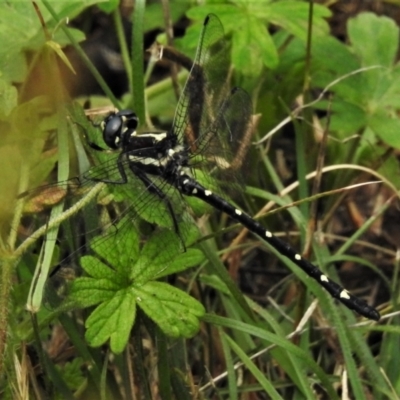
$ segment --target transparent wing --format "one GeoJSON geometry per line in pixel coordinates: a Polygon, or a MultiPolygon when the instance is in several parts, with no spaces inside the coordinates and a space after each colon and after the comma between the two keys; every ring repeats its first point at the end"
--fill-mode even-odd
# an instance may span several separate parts
{"type": "Polygon", "coordinates": [[[201,163],[201,167],[207,171],[213,168],[217,167],[223,175],[225,170],[235,170],[239,171],[249,143],[249,137],[248,132],[252,132],[251,118],[252,110],[251,100],[247,92],[239,88],[233,88],[227,97],[220,105],[211,124],[204,130],[196,142],[196,154],[202,159],[201,163]]]}
{"type": "Polygon", "coordinates": [[[194,62],[178,103],[175,113],[171,134],[176,134],[180,143],[185,143],[191,146],[208,127],[212,125],[215,115],[227,94],[227,87],[226,83],[228,75],[229,65],[229,59],[224,36],[224,31],[221,23],[217,16],[211,14],[206,17],[200,37],[194,62]]]}
{"type": "Polygon", "coordinates": [[[196,56],[188,78],[178,103],[171,133],[178,135],[179,143],[184,143],[189,151],[193,173],[202,183],[211,188],[216,185],[222,188],[222,192],[228,193],[237,190],[237,186],[241,186],[243,181],[240,171],[250,142],[247,132],[251,132],[251,122],[252,106],[250,96],[244,91],[239,88],[229,89],[228,77],[229,73],[229,54],[221,21],[214,15],[210,13],[205,20],[198,44],[196,56]]]}
{"type": "MultiPolygon", "coordinates": [[[[80,177],[63,182],[38,188],[24,195],[31,197],[29,201],[34,220],[38,219],[38,213],[45,204],[52,205],[63,198],[66,204],[64,214],[69,216],[60,220],[61,227],[57,240],[59,251],[59,266],[68,267],[82,266],[87,274],[83,260],[90,260],[90,273],[95,275],[105,268],[109,268],[121,286],[128,285],[130,273],[140,270],[142,276],[152,279],[184,269],[185,264],[174,265],[174,261],[198,235],[196,227],[180,194],[162,178],[152,176],[147,186],[130,171],[128,158],[123,153],[119,166],[125,170],[128,181],[122,184],[102,183],[97,180],[105,179],[119,181],[121,177],[116,156],[112,154],[110,160],[90,169],[80,177]],[[150,185],[158,187],[165,197],[161,198],[148,190],[150,185]],[[89,197],[100,183],[102,190],[94,197],[89,197]],[[151,247],[145,243],[156,243],[151,247]],[[167,202],[173,207],[173,214],[167,202]],[[84,200],[84,205],[77,207],[84,200]]],[[[26,239],[38,240],[47,232],[40,228],[26,239]]],[[[44,220],[44,226],[49,229],[53,226],[51,221],[44,220]]]]}
{"type": "MultiPolygon", "coordinates": [[[[25,206],[25,211],[29,213],[38,213],[47,206],[52,206],[63,199],[67,199],[67,207],[74,207],[88,196],[95,185],[101,182],[106,182],[103,189],[94,197],[90,197],[76,209],[77,214],[80,210],[84,213],[92,207],[99,208],[92,219],[100,218],[101,208],[114,208],[109,219],[109,225],[114,225],[123,217],[128,215],[132,221],[139,217],[150,223],[169,228],[174,224],[172,218],[179,220],[179,216],[185,206],[179,193],[161,177],[149,176],[147,185],[130,170],[128,157],[124,154],[120,155],[111,154],[109,160],[91,168],[85,173],[78,177],[65,181],[39,187],[20,195],[19,197],[28,199],[25,206]],[[156,186],[164,195],[163,199],[148,189],[156,186]],[[169,201],[177,216],[172,216],[168,205],[169,201]],[[120,169],[124,171],[127,181],[123,181],[120,169]]],[[[91,227],[101,225],[100,231],[105,231],[104,223],[90,223],[91,227]]],[[[129,155],[134,155],[135,151],[130,151],[129,155]]]]}
{"type": "Polygon", "coordinates": [[[251,99],[245,91],[239,88],[233,88],[229,95],[221,105],[212,122],[202,133],[196,142],[196,152],[191,160],[192,172],[204,185],[214,190],[214,186],[222,197],[229,197],[233,194],[237,194],[245,183],[242,174],[247,168],[242,166],[246,164],[247,151],[250,145],[253,129],[251,121],[252,109],[251,99]],[[202,176],[198,175],[200,169],[202,176]]]}

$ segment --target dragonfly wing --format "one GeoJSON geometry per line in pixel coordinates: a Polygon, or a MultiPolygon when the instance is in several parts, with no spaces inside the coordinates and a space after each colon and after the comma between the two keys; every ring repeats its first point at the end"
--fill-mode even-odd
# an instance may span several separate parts
{"type": "Polygon", "coordinates": [[[220,106],[227,94],[227,80],[229,68],[229,55],[224,35],[223,27],[217,16],[210,14],[205,20],[198,44],[195,58],[189,75],[177,105],[172,128],[172,134],[176,134],[180,143],[185,143],[191,145],[200,137],[207,127],[211,125],[220,106]]]}

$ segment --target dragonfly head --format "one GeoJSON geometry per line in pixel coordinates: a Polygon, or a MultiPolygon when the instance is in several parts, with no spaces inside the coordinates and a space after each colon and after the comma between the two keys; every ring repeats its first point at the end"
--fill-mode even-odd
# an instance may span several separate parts
{"type": "Polygon", "coordinates": [[[124,142],[128,141],[129,137],[134,133],[138,125],[138,118],[134,112],[130,110],[122,110],[106,117],[103,122],[103,139],[106,145],[112,149],[116,149],[121,148],[124,142]]]}

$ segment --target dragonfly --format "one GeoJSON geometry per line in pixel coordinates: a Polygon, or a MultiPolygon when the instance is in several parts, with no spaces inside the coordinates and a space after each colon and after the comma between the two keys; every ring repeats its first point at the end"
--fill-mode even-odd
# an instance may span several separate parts
{"type": "MultiPolygon", "coordinates": [[[[243,136],[251,126],[252,105],[249,94],[239,87],[229,88],[225,78],[229,75],[229,58],[222,25],[217,16],[209,14],[204,21],[192,67],[177,104],[172,126],[168,131],[138,133],[139,120],[133,110],[122,110],[114,112],[107,116],[102,123],[103,143],[97,146],[100,151],[108,149],[114,151],[115,155],[99,165],[90,169],[78,179],[78,186],[92,186],[99,183],[118,188],[131,198],[132,205],[122,209],[119,214],[111,223],[116,247],[130,248],[123,238],[138,220],[138,215],[150,223],[168,228],[184,252],[193,222],[186,199],[196,198],[216,210],[226,214],[294,263],[345,306],[369,319],[380,320],[379,312],[365,301],[355,296],[331,279],[286,242],[273,235],[266,227],[230,202],[223,193],[239,186],[234,184],[240,177],[240,172],[232,166],[244,140],[243,136]]],[[[165,254],[164,263],[166,269],[170,263],[169,255],[165,254]]],[[[167,239],[161,239],[159,252],[162,252],[167,239]]]]}

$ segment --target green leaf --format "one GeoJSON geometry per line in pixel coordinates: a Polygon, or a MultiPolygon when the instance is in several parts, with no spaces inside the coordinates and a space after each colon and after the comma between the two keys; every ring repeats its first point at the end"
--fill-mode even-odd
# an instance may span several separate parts
{"type": "MultiPolygon", "coordinates": [[[[47,103],[44,97],[37,97],[12,109],[9,116],[0,121],[0,126],[2,138],[0,146],[0,157],[2,164],[0,171],[0,180],[2,184],[0,192],[0,221],[2,225],[6,226],[6,219],[10,218],[15,212],[15,204],[16,196],[22,191],[29,189],[32,185],[37,186],[41,181],[37,181],[38,176],[37,173],[45,170],[48,172],[53,168],[56,161],[55,153],[43,155],[43,151],[48,135],[48,131],[42,127],[43,121],[48,120],[47,117],[41,120],[41,116],[48,115],[50,111],[47,103]],[[21,182],[26,179],[27,182],[21,188],[21,182]]],[[[13,102],[13,91],[6,82],[2,81],[4,84],[4,101],[13,102]]]]}
{"type": "MultiPolygon", "coordinates": [[[[277,67],[279,59],[276,47],[267,29],[269,23],[283,26],[289,32],[305,41],[307,36],[309,6],[305,3],[290,0],[277,2],[261,1],[255,2],[238,2],[234,5],[228,4],[210,4],[206,6],[191,8],[186,15],[201,22],[208,13],[214,13],[219,17],[227,34],[232,33],[232,62],[238,72],[246,76],[252,77],[257,76],[261,73],[263,66],[273,69],[277,67]]],[[[331,14],[326,7],[314,5],[313,35],[325,35],[330,31],[325,18],[331,14]]],[[[201,26],[197,24],[196,29],[188,30],[185,40],[195,45],[201,26]]]]}
{"type": "MultiPolygon", "coordinates": [[[[44,46],[47,40],[34,7],[29,2],[21,1],[15,1],[11,2],[0,2],[0,13],[1,17],[0,32],[0,40],[2,44],[0,51],[0,70],[5,80],[9,82],[21,82],[27,72],[27,65],[24,52],[27,50],[37,50],[44,46]]],[[[84,7],[97,2],[96,0],[80,1],[71,2],[53,1],[52,5],[61,19],[67,17],[71,19],[84,9],[84,7]]],[[[61,32],[53,32],[52,30],[55,26],[53,19],[41,0],[36,1],[49,33],[55,36],[52,39],[60,44],[66,44],[65,35],[61,32]]],[[[75,29],[68,28],[75,37],[79,40],[83,39],[83,34],[75,29]]]]}
{"type": "Polygon", "coordinates": [[[72,73],[76,74],[76,73],[72,65],[64,52],[61,47],[59,43],[57,43],[54,41],[49,41],[45,44],[52,49],[63,62],[69,69],[72,73]]]}
{"type": "Polygon", "coordinates": [[[391,67],[395,60],[398,48],[399,36],[399,30],[394,20],[383,16],[378,16],[373,13],[361,13],[355,18],[349,20],[348,25],[348,34],[353,48],[355,52],[359,57],[363,66],[381,65],[382,66],[391,67]]]}
{"type": "Polygon", "coordinates": [[[392,70],[385,70],[385,73],[381,73],[379,80],[379,84],[373,98],[376,106],[381,108],[388,107],[392,107],[396,109],[400,109],[400,65],[396,65],[392,70]]]}
{"type": "MultiPolygon", "coordinates": [[[[136,305],[142,308],[151,319],[168,335],[176,337],[180,336],[191,337],[198,331],[199,325],[198,318],[204,314],[204,309],[202,305],[185,293],[168,284],[154,281],[149,281],[144,284],[133,281],[128,287],[122,288],[112,282],[113,278],[107,279],[102,278],[98,279],[83,277],[76,279],[73,283],[69,301],[76,302],[82,307],[86,307],[101,303],[90,316],[86,323],[87,330],[86,337],[92,346],[99,346],[110,338],[112,350],[117,353],[121,352],[126,344],[135,319],[136,305]]],[[[104,264],[95,268],[91,267],[86,269],[102,276],[112,274],[104,272],[106,267],[104,264]]],[[[86,265],[91,260],[101,264],[97,259],[88,257],[84,257],[86,265]]]]}
{"type": "Polygon", "coordinates": [[[199,318],[203,316],[205,312],[204,308],[201,303],[194,299],[184,292],[166,283],[153,281],[139,288],[134,287],[133,291],[138,302],[138,306],[161,328],[166,335],[174,337],[192,337],[199,329],[199,318]]]}
{"type": "MultiPolygon", "coordinates": [[[[163,22],[164,20],[164,11],[161,2],[147,2],[145,10],[144,26],[146,27],[146,31],[149,31],[157,29],[164,30],[165,26],[163,22]]],[[[190,8],[190,2],[178,0],[171,2],[171,6],[169,11],[171,18],[174,23],[179,20],[183,17],[185,12],[190,8]]]]}
{"type": "MultiPolygon", "coordinates": [[[[328,70],[332,73],[321,83],[321,86],[325,86],[334,79],[349,73],[361,67],[359,61],[349,47],[334,37],[328,36],[322,36],[313,38],[312,45],[312,55],[313,79],[317,79],[322,73],[326,74],[328,70]]],[[[300,44],[294,40],[290,44],[289,50],[293,47],[298,50],[300,44]]],[[[348,79],[344,79],[341,83],[345,84],[348,79]]],[[[303,53],[302,54],[304,58],[305,48],[302,48],[303,53]]]]}
{"type": "MultiPolygon", "coordinates": [[[[195,264],[185,264],[179,261],[178,256],[187,261],[190,260],[196,264],[199,258],[193,250],[187,250],[188,256],[183,256],[183,244],[180,237],[174,232],[169,230],[160,230],[154,234],[145,244],[133,269],[130,278],[137,284],[143,284],[150,280],[154,279],[174,273],[182,271],[194,265],[195,264]]],[[[184,232],[188,229],[196,229],[195,227],[187,226],[180,224],[181,232],[184,232]]]]}
{"type": "Polygon", "coordinates": [[[119,0],[109,0],[107,1],[99,2],[97,5],[99,8],[100,9],[106,13],[110,13],[115,10],[116,10],[119,4],[119,0]]]}
{"type": "Polygon", "coordinates": [[[96,279],[106,279],[117,284],[119,283],[119,279],[115,279],[118,275],[115,270],[112,269],[108,266],[100,261],[96,256],[87,255],[82,257],[80,262],[83,269],[87,274],[96,279]]]}
{"type": "Polygon", "coordinates": [[[398,190],[400,190],[400,183],[398,179],[393,180],[394,175],[395,177],[400,175],[400,170],[399,172],[400,166],[396,157],[388,157],[380,166],[377,172],[383,176],[389,181],[393,183],[397,189],[398,190]]]}
{"type": "MultiPolygon", "coordinates": [[[[90,246],[94,254],[82,257],[81,264],[88,277],[77,278],[72,284],[70,296],[67,301],[83,308],[99,304],[86,322],[87,329],[86,338],[94,346],[99,346],[109,339],[113,352],[120,353],[126,345],[130,330],[134,323],[137,304],[167,335],[189,337],[196,333],[199,327],[198,317],[205,313],[202,305],[185,293],[168,284],[154,281],[169,274],[182,271],[203,261],[204,255],[197,249],[188,249],[184,252],[182,240],[175,232],[167,229],[161,229],[155,232],[140,250],[137,230],[131,225],[123,221],[114,227],[109,235],[95,238],[90,246]]],[[[179,226],[179,232],[190,242],[197,238],[198,232],[191,219],[179,226]]]]}
{"type": "Polygon", "coordinates": [[[261,73],[263,66],[273,69],[278,65],[278,54],[273,41],[264,24],[254,17],[250,17],[247,19],[242,18],[237,22],[240,24],[234,32],[232,40],[232,61],[237,71],[246,76],[256,76],[261,73]]]}
{"type": "Polygon", "coordinates": [[[198,21],[197,27],[190,32],[190,37],[193,42],[193,45],[196,46],[198,41],[199,35],[203,25],[203,22],[206,16],[211,13],[217,15],[221,22],[224,28],[225,33],[229,33],[234,30],[236,21],[237,22],[241,23],[240,19],[247,15],[247,11],[232,4],[220,4],[209,4],[190,8],[187,13],[187,16],[191,19],[198,21]]]}
{"type": "Polygon", "coordinates": [[[103,344],[109,339],[112,351],[117,354],[123,351],[128,341],[130,332],[133,325],[136,314],[136,301],[133,293],[131,289],[119,290],[109,301],[104,302],[95,309],[85,323],[87,330],[85,336],[92,346],[97,347],[103,344]]]}
{"type": "Polygon", "coordinates": [[[338,97],[337,97],[334,102],[332,106],[332,114],[330,117],[330,129],[337,132],[342,133],[344,138],[351,133],[356,132],[362,128],[367,122],[367,118],[364,110],[358,106],[349,102],[345,101],[338,97]]]}
{"type": "MultiPolygon", "coordinates": [[[[259,17],[265,18],[270,22],[281,26],[290,33],[304,41],[307,39],[308,32],[309,16],[310,8],[308,2],[302,2],[290,0],[274,2],[262,9],[257,9],[258,13],[255,15],[259,17]]],[[[314,4],[313,11],[313,36],[326,36],[329,32],[329,26],[326,20],[331,14],[328,8],[321,5],[314,4]]]]}
{"type": "Polygon", "coordinates": [[[96,279],[88,277],[81,277],[74,280],[72,284],[70,294],[67,301],[77,305],[82,308],[89,307],[102,302],[110,300],[121,287],[117,284],[108,279],[96,279]]]}
{"type": "Polygon", "coordinates": [[[204,261],[204,256],[203,252],[198,249],[191,248],[186,250],[185,252],[177,256],[171,264],[164,270],[155,275],[154,279],[159,279],[166,276],[183,271],[193,266],[198,265],[204,261]]]}
{"type": "MultiPolygon", "coordinates": [[[[115,273],[125,280],[129,279],[130,274],[133,266],[139,257],[139,236],[136,226],[130,221],[129,217],[122,219],[117,226],[110,225],[105,236],[99,236],[92,241],[90,246],[96,255],[97,256],[105,260],[115,268],[115,273]]],[[[94,277],[93,273],[85,269],[90,274],[94,277]]]]}
{"type": "Polygon", "coordinates": [[[67,362],[61,367],[60,365],[56,365],[56,368],[59,369],[69,388],[73,390],[77,390],[80,385],[84,384],[85,378],[81,367],[85,364],[85,360],[80,357],[74,357],[71,362],[67,362]]]}
{"type": "MultiPolygon", "coordinates": [[[[128,174],[128,183],[123,185],[114,185],[110,188],[117,201],[129,201],[139,216],[148,222],[153,223],[160,227],[167,228],[174,228],[174,223],[172,218],[170,209],[166,201],[155,194],[149,192],[145,195],[147,200],[142,199],[146,204],[151,203],[153,207],[143,207],[143,202],[137,202],[137,194],[146,191],[145,187],[142,181],[133,174],[128,174]]],[[[116,181],[121,180],[121,176],[116,166],[116,154],[111,158],[109,154],[105,154],[106,157],[101,159],[101,165],[93,169],[90,174],[91,177],[104,178],[116,181]]],[[[179,223],[180,216],[184,214],[182,202],[175,200],[180,198],[179,192],[173,187],[168,185],[159,177],[153,176],[151,179],[156,187],[162,187],[164,192],[168,192],[168,197],[174,205],[174,211],[179,223]]]]}
{"type": "MultiPolygon", "coordinates": [[[[382,140],[387,144],[399,148],[399,133],[398,110],[400,106],[400,68],[393,66],[398,49],[399,39],[399,30],[393,20],[370,13],[363,13],[348,22],[348,29],[351,47],[340,44],[334,39],[317,38],[314,42],[313,51],[314,56],[313,60],[314,82],[322,87],[341,77],[343,78],[330,88],[335,94],[330,129],[347,134],[362,130],[367,126],[382,140]],[[362,67],[375,67],[355,73],[350,76],[345,76],[362,67]]],[[[323,101],[316,107],[323,107],[323,101]]]]}
{"type": "MultiPolygon", "coordinates": [[[[189,17],[202,22],[207,14],[211,13],[216,14],[221,21],[226,35],[232,34],[232,62],[237,72],[245,76],[259,76],[264,65],[270,68],[275,68],[278,62],[278,58],[277,51],[264,22],[260,21],[257,16],[250,13],[245,6],[241,7],[227,4],[214,4],[203,7],[195,7],[189,10],[187,14],[189,17]]],[[[195,46],[202,26],[200,23],[187,30],[185,37],[185,43],[190,43],[195,46]]]]}
{"type": "Polygon", "coordinates": [[[9,115],[10,113],[17,105],[18,94],[16,88],[12,85],[4,80],[0,78],[0,118],[9,115]]]}
{"type": "Polygon", "coordinates": [[[382,110],[381,110],[372,115],[369,119],[369,125],[374,132],[387,144],[395,148],[400,149],[400,119],[396,116],[389,115],[382,110]]]}

